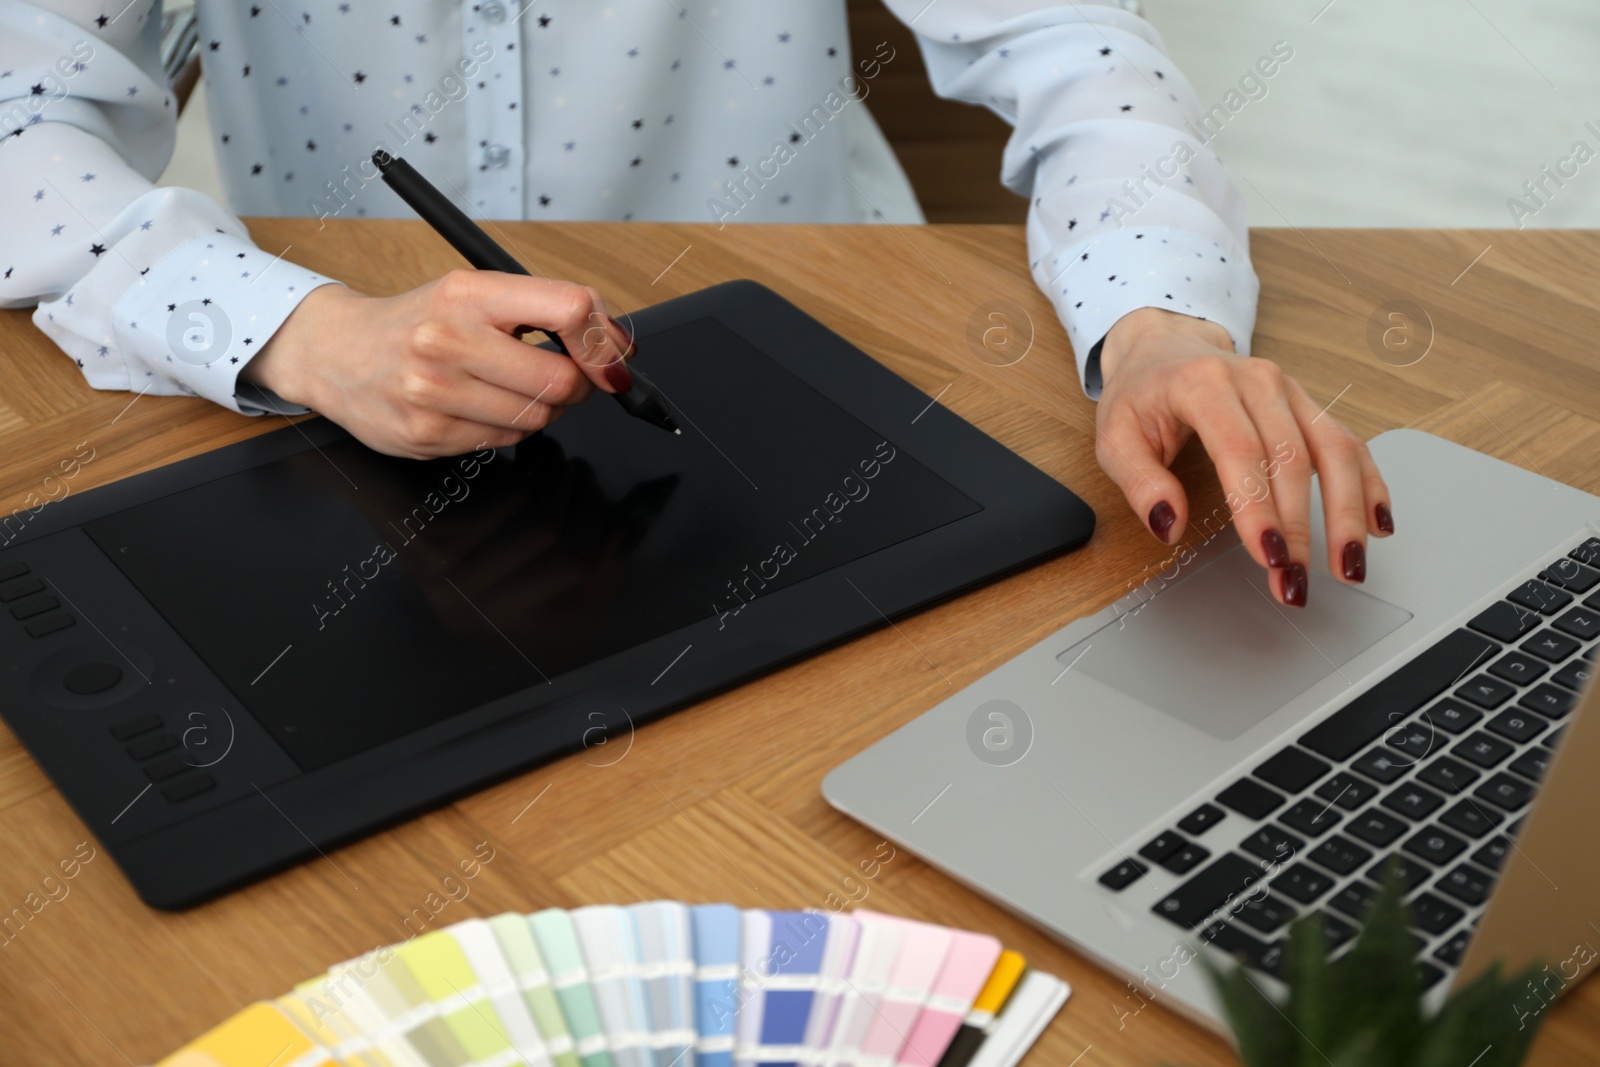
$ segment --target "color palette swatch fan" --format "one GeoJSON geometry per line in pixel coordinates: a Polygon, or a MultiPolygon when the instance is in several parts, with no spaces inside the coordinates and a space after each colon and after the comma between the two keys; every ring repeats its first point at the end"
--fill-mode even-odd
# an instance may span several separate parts
{"type": "Polygon", "coordinates": [[[271,1002],[255,1003],[159,1063],[168,1067],[511,1067],[1004,1067],[1017,1063],[1063,1004],[1070,990],[1062,980],[1027,968],[1022,957],[991,937],[863,910],[843,914],[758,910],[658,901],[471,919],[373,952],[337,966],[271,1002]]]}

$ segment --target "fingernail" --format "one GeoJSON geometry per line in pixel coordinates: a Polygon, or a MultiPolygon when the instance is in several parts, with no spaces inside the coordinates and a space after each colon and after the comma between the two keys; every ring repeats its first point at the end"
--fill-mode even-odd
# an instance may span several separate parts
{"type": "Polygon", "coordinates": [[[1261,545],[1267,557],[1269,567],[1279,568],[1288,567],[1291,563],[1285,539],[1281,533],[1275,529],[1267,529],[1261,536],[1261,545]]]}
{"type": "Polygon", "coordinates": [[[1385,533],[1393,533],[1395,528],[1392,514],[1387,504],[1381,502],[1375,505],[1375,518],[1379,530],[1385,533]]]}
{"type": "Polygon", "coordinates": [[[1163,543],[1167,543],[1176,517],[1175,512],[1169,503],[1163,500],[1157,503],[1151,510],[1148,517],[1148,525],[1152,531],[1163,543]]]}
{"type": "Polygon", "coordinates": [[[604,375],[608,383],[620,394],[629,392],[633,385],[633,377],[626,364],[619,359],[605,366],[604,375]]]}
{"type": "Polygon", "coordinates": [[[1343,572],[1345,579],[1355,582],[1363,582],[1365,577],[1365,555],[1363,546],[1360,542],[1352,540],[1344,546],[1342,556],[1343,572]]]}
{"type": "Polygon", "coordinates": [[[1307,571],[1302,563],[1292,563],[1285,569],[1283,587],[1284,602],[1290,606],[1305,607],[1307,598],[1307,571]]]}
{"type": "Polygon", "coordinates": [[[608,315],[607,317],[610,322],[622,335],[625,341],[624,352],[625,355],[632,355],[635,348],[635,342],[632,333],[628,329],[615,319],[608,315]]]}

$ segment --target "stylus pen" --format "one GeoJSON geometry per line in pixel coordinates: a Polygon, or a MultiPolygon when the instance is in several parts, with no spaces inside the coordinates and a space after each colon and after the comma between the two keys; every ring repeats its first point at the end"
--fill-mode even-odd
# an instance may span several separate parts
{"type": "MultiPolygon", "coordinates": [[[[476,269],[523,275],[531,274],[523,266],[406,161],[379,149],[372,157],[384,181],[426,222],[447,241],[476,269]]],[[[659,392],[643,372],[629,367],[633,383],[629,390],[612,394],[628,414],[676,434],[681,434],[659,392]]],[[[571,355],[554,331],[541,330],[563,355],[571,355]]]]}

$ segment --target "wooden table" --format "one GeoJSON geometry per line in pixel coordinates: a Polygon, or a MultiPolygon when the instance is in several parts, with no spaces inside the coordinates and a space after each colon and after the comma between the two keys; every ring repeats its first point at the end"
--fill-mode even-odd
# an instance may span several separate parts
{"type": "MultiPolygon", "coordinates": [[[[874,851],[878,838],[828,808],[818,789],[827,770],[1066,622],[1107,605],[1163,554],[1094,463],[1091,406],[1077,385],[1062,328],[1027,274],[1020,227],[814,227],[524,223],[498,227],[525,263],[551,275],[597,284],[620,309],[641,306],[724,280],[749,276],[771,286],[1088,500],[1101,522],[1088,547],[613,740],[181,916],[146,910],[103,851],[0,952],[0,1061],[23,1064],[149,1063],[243,1006],[410,931],[501,911],[666,897],[754,906],[821,907],[874,851]],[[969,319],[988,301],[1004,298],[1025,307],[1038,336],[1025,360],[1003,368],[967,342],[969,319]],[[443,881],[485,841],[495,857],[452,895],[443,881]]],[[[1592,492],[1600,489],[1600,232],[1261,231],[1253,239],[1263,289],[1255,352],[1281,363],[1363,436],[1406,425],[1426,429],[1592,492]],[[1422,306],[1431,322],[1432,348],[1414,366],[1390,367],[1367,343],[1374,310],[1401,298],[1422,306]]],[[[0,501],[9,513],[84,441],[95,456],[69,484],[77,491],[281,426],[281,420],[241,418],[197,400],[94,392],[20,311],[0,313],[0,501]]],[[[1123,983],[902,851],[865,885],[867,906],[993,932],[1076,990],[1027,1063],[1226,1065],[1235,1061],[1224,1041],[1156,1005],[1119,1025],[1123,983]]],[[[371,292],[398,292],[457,265],[452,253],[417,222],[260,220],[251,228],[260,245],[371,292]]],[[[0,913],[22,903],[88,833],[15,739],[0,728],[0,913]]],[[[1552,1011],[1531,1063],[1600,1062],[1600,983],[1589,982],[1552,1011]]],[[[1221,492],[1197,449],[1177,461],[1199,514],[1221,504],[1221,492]]],[[[1462,501],[1461,523],[1493,501],[1462,501]]]]}

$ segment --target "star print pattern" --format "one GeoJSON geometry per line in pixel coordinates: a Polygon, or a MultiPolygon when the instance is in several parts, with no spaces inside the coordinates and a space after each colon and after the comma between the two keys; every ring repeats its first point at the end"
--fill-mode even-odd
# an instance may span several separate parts
{"type": "MultiPolygon", "coordinates": [[[[481,217],[689,221],[922,222],[913,192],[863,103],[842,99],[841,78],[918,62],[915,56],[850,55],[843,0],[616,0],[604,6],[553,0],[526,19],[512,0],[394,0],[384,5],[307,0],[299,9],[198,0],[200,47],[216,151],[232,213],[258,215],[409,217],[411,213],[369,170],[375,146],[402,154],[481,217]],[[774,178],[765,170],[779,148],[786,159],[774,178]]],[[[26,130],[2,118],[0,203],[16,221],[0,306],[25,306],[97,387],[192,393],[247,412],[264,410],[259,397],[235,389],[238,370],[322,278],[254,247],[235,215],[195,192],[151,187],[170,154],[176,111],[145,25],[160,18],[159,0],[135,0],[118,14],[98,0],[34,0],[60,17],[49,25],[0,0],[0,104],[34,100],[26,130]],[[204,296],[231,319],[234,338],[229,352],[202,367],[171,358],[164,335],[169,312],[204,296]],[[97,52],[117,52],[129,62],[75,64],[73,116],[53,114],[53,62],[86,34],[97,52]]],[[[1098,394],[1088,355],[1115,319],[1139,306],[1163,306],[1220,321],[1246,351],[1256,300],[1240,195],[1213,154],[1184,129],[1200,105],[1148,25],[1112,0],[884,0],[918,32],[934,85],[944,95],[993,109],[1015,125],[1001,179],[1030,202],[1029,263],[1067,325],[1090,396],[1098,394]],[[1146,199],[1133,219],[1113,216],[1110,200],[1179,140],[1190,140],[1194,158],[1146,199]],[[1104,272],[1070,271],[1091,246],[1104,272]]]]}

